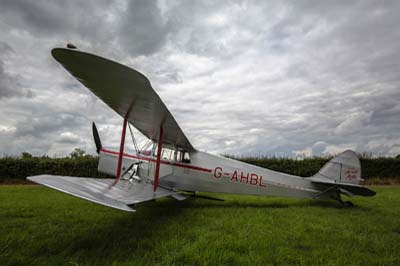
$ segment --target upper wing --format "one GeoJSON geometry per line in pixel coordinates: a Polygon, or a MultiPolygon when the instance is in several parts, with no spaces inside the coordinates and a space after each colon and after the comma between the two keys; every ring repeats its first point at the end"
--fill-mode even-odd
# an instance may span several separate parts
{"type": "Polygon", "coordinates": [[[168,144],[190,151],[194,149],[176,121],[152,87],[148,79],[142,74],[126,66],[92,54],[75,50],[60,48],[54,48],[52,52],[53,57],[61,64],[75,77],[121,116],[125,118],[135,127],[148,138],[157,141],[158,133],[161,125],[163,128],[163,143],[168,144]]]}
{"type": "Polygon", "coordinates": [[[176,198],[181,199],[177,193],[168,189],[160,188],[154,193],[152,184],[131,182],[125,180],[121,180],[114,185],[115,179],[87,178],[65,176],[43,175],[31,176],[26,179],[66,193],[72,195],[106,206],[126,211],[136,211],[128,206],[126,206],[166,196],[173,196],[176,198]]]}

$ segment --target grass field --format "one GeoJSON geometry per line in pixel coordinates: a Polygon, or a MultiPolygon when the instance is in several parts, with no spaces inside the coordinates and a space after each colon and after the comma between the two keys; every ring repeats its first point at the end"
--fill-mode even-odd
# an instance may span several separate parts
{"type": "Polygon", "coordinates": [[[0,265],[325,265],[400,265],[400,187],[372,187],[379,193],[374,198],[352,198],[355,208],[342,208],[335,202],[303,200],[251,196],[217,195],[226,201],[220,202],[193,198],[180,202],[170,199],[163,199],[138,205],[136,213],[127,213],[98,205],[39,186],[5,185],[0,187],[0,265]]]}

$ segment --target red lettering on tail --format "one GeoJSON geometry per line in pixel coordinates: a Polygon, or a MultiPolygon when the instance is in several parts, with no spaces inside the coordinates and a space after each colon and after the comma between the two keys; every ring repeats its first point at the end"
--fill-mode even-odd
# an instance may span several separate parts
{"type": "Polygon", "coordinates": [[[258,181],[258,177],[257,174],[252,173],[250,177],[250,185],[257,185],[258,181]]]}
{"type": "Polygon", "coordinates": [[[262,178],[264,177],[260,176],[260,181],[259,186],[262,187],[266,187],[268,186],[262,183],[262,178]]]}
{"type": "Polygon", "coordinates": [[[238,178],[237,171],[235,170],[231,178],[231,183],[233,181],[238,182],[238,178]]]}
{"type": "Polygon", "coordinates": [[[220,178],[222,175],[222,168],[220,167],[216,167],[214,170],[214,177],[216,178],[220,178]]]}
{"type": "Polygon", "coordinates": [[[241,174],[240,183],[243,183],[243,179],[246,178],[246,185],[248,182],[249,174],[248,172],[245,178],[242,171],[241,174]]]}

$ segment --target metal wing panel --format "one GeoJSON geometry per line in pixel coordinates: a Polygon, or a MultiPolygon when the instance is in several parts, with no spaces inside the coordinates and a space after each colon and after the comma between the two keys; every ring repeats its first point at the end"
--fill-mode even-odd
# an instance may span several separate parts
{"type": "Polygon", "coordinates": [[[152,184],[131,182],[124,180],[120,180],[117,184],[113,185],[116,179],[87,178],[66,176],[44,175],[26,177],[27,179],[36,183],[41,184],[68,194],[76,196],[102,205],[126,211],[135,211],[135,210],[126,205],[134,204],[162,197],[174,195],[177,193],[166,189],[160,188],[154,193],[152,184]]]}
{"type": "Polygon", "coordinates": [[[176,121],[152,87],[149,80],[142,74],[135,70],[123,65],[95,55],[75,50],[60,48],[54,48],[52,52],[53,57],[61,64],[76,78],[115,111],[123,117],[126,117],[131,124],[147,137],[155,141],[157,140],[159,128],[162,124],[164,132],[163,142],[192,151],[194,149],[176,121]]]}

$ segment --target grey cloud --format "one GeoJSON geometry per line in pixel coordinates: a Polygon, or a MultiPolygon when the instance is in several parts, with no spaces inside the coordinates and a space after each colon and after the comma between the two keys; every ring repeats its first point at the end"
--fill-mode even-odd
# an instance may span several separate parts
{"type": "Polygon", "coordinates": [[[335,130],[335,133],[345,135],[343,134],[348,134],[356,132],[358,132],[364,128],[366,124],[370,123],[370,117],[371,119],[372,112],[368,113],[364,112],[360,113],[354,113],[346,117],[345,120],[338,125],[335,130]]]}
{"type": "Polygon", "coordinates": [[[123,15],[123,21],[120,30],[119,38],[125,50],[129,52],[132,55],[145,55],[153,53],[159,49],[165,42],[168,31],[167,21],[164,21],[156,1],[142,1],[129,1],[127,9],[123,15]]]}
{"type": "Polygon", "coordinates": [[[14,49],[8,44],[5,42],[1,42],[0,40],[0,54],[4,56],[4,55],[8,55],[14,53],[15,53],[14,49]]]}
{"type": "Polygon", "coordinates": [[[105,19],[105,11],[110,9],[109,1],[60,1],[52,2],[40,0],[36,1],[18,0],[1,0],[1,10],[2,20],[6,20],[11,25],[21,30],[25,30],[33,34],[39,34],[46,37],[54,35],[77,33],[83,36],[87,34],[96,36],[99,31],[104,30],[100,27],[105,19]]]}
{"type": "Polygon", "coordinates": [[[62,114],[52,113],[54,114],[50,114],[37,117],[29,117],[25,120],[20,121],[16,126],[17,129],[15,133],[16,137],[34,136],[40,138],[47,137],[47,135],[52,134],[71,128],[76,127],[83,124],[87,120],[80,115],[62,114]]]}
{"type": "Polygon", "coordinates": [[[16,88],[17,86],[18,80],[16,76],[8,73],[5,71],[4,62],[3,63],[4,58],[7,58],[10,54],[14,53],[14,50],[5,42],[0,42],[0,99],[2,98],[6,98],[16,96],[22,96],[27,92],[16,88]]]}
{"type": "MultiPolygon", "coordinates": [[[[247,68],[243,67],[242,75],[244,79],[258,72],[254,79],[240,80],[237,72],[231,71],[231,76],[223,76],[220,67],[210,73],[218,80],[225,80],[223,91],[210,79],[193,90],[208,87],[207,92],[222,96],[219,100],[229,105],[213,104],[204,106],[205,110],[197,108],[198,114],[191,113],[187,120],[194,119],[198,124],[204,115],[209,120],[202,127],[210,129],[208,136],[221,141],[213,142],[214,149],[226,149],[236,152],[248,151],[275,154],[281,151],[288,154],[292,150],[303,150],[309,146],[316,153],[334,151],[346,147],[353,147],[359,151],[368,150],[365,143],[372,139],[384,142],[384,135],[396,135],[398,111],[394,104],[400,100],[398,85],[398,38],[394,25],[399,22],[397,14],[399,8],[395,2],[385,2],[378,4],[371,2],[340,4],[335,1],[324,2],[316,1],[301,1],[291,3],[287,6],[272,5],[269,12],[262,4],[256,5],[249,4],[245,10],[247,21],[241,25],[236,24],[240,19],[229,19],[229,26],[219,25],[206,30],[201,19],[203,8],[196,9],[191,20],[185,20],[179,11],[175,17],[189,23],[186,27],[181,25],[170,38],[177,37],[175,45],[187,52],[215,58],[219,61],[219,65],[231,70],[235,63],[243,65],[254,60],[247,68]],[[250,41],[246,41],[246,35],[237,35],[233,41],[235,45],[218,49],[218,41],[225,38],[231,27],[240,33],[246,32],[250,41]],[[282,63],[282,66],[265,64],[262,59],[266,54],[271,52],[287,59],[288,63],[282,63]],[[265,135],[253,135],[249,130],[261,125],[268,129],[265,135]],[[237,94],[240,101],[236,101],[230,96],[238,91],[253,89],[253,96],[237,94]],[[237,140],[235,148],[224,146],[223,137],[237,140]],[[245,57],[242,49],[255,50],[256,57],[245,57]],[[266,78],[269,71],[275,71],[277,67],[281,70],[275,77],[266,78]],[[212,123],[227,130],[212,130],[212,123]],[[316,140],[326,144],[314,146],[316,140]],[[245,139],[254,139],[254,146],[245,139]],[[267,16],[274,12],[281,16],[267,16]],[[381,131],[384,128],[389,129],[390,133],[381,131]],[[265,101],[265,105],[256,101],[265,101]],[[235,134],[228,134],[237,129],[235,134]]],[[[224,15],[229,14],[220,6],[204,12],[209,15],[219,11],[224,15]]],[[[189,133],[201,138],[194,130],[200,130],[196,125],[189,133]]],[[[183,78],[182,83],[187,85],[187,81],[183,78]]],[[[171,8],[171,15],[176,11],[171,8]]]]}
{"type": "Polygon", "coordinates": [[[64,19],[70,18],[67,16],[60,16],[61,10],[65,10],[65,5],[61,6],[53,2],[53,3],[45,1],[23,1],[3,0],[1,4],[3,12],[2,13],[3,16],[7,17],[7,20],[13,22],[14,25],[18,25],[22,29],[26,27],[33,29],[38,33],[51,33],[55,32],[59,30],[65,30],[65,29],[69,23],[64,19]]]}
{"type": "Polygon", "coordinates": [[[5,71],[4,62],[3,62],[0,57],[0,99],[20,96],[21,97],[33,97],[34,95],[32,91],[28,89],[20,87],[19,81],[19,77],[16,75],[10,74],[5,71]]]}
{"type": "Polygon", "coordinates": [[[75,145],[79,144],[81,140],[79,136],[71,132],[62,132],[58,140],[61,143],[71,144],[75,144],[75,145]]]}
{"type": "Polygon", "coordinates": [[[32,149],[38,152],[67,153],[77,146],[93,151],[89,122],[97,121],[105,145],[118,145],[121,119],[54,63],[50,63],[49,48],[69,38],[80,47],[116,59],[142,71],[148,77],[191,141],[197,148],[218,153],[292,155],[333,152],[348,148],[393,156],[399,149],[400,53],[399,49],[400,33],[396,30],[400,20],[398,15],[400,8],[398,1],[369,1],[342,3],[335,1],[301,1],[292,2],[232,1],[136,1],[120,2],[52,2],[2,1],[0,12],[0,33],[19,57],[1,58],[3,63],[0,82],[7,80],[8,92],[18,92],[28,85],[36,97],[17,103],[15,97],[3,97],[0,118],[0,145],[3,151],[18,152],[31,143],[32,149]]]}

